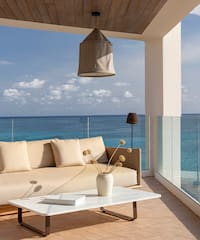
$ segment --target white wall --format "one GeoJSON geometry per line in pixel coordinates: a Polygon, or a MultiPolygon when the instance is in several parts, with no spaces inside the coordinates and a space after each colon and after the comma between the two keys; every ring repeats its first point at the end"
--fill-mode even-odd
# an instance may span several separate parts
{"type": "Polygon", "coordinates": [[[163,38],[157,39],[152,39],[145,42],[145,108],[147,117],[149,120],[149,129],[147,129],[150,141],[146,142],[149,150],[149,160],[154,173],[158,172],[178,186],[180,186],[181,143],[180,132],[181,101],[181,25],[179,24],[163,38]]]}

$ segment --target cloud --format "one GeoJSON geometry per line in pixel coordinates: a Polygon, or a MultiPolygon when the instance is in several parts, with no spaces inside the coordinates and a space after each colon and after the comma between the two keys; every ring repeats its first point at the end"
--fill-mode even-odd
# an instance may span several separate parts
{"type": "Polygon", "coordinates": [[[24,104],[27,102],[25,98],[26,96],[30,96],[30,93],[25,92],[21,91],[17,90],[19,89],[10,88],[9,89],[5,89],[3,92],[3,96],[7,98],[8,101],[13,101],[20,100],[21,103],[24,104]]]}
{"type": "Polygon", "coordinates": [[[78,80],[76,78],[72,78],[67,81],[69,84],[73,84],[78,80]]]}
{"type": "Polygon", "coordinates": [[[195,15],[200,16],[200,5],[197,6],[197,7],[193,9],[190,13],[191,14],[195,15]]]}
{"type": "Polygon", "coordinates": [[[48,94],[44,99],[52,101],[55,100],[57,101],[63,99],[64,97],[69,99],[70,98],[72,97],[69,95],[68,96],[68,92],[74,92],[78,91],[79,87],[80,86],[76,86],[72,84],[62,84],[64,85],[55,86],[51,86],[50,85],[48,94]]]}
{"type": "Polygon", "coordinates": [[[131,85],[129,83],[125,82],[117,82],[113,84],[116,85],[114,86],[121,87],[131,85]]]}
{"type": "Polygon", "coordinates": [[[76,86],[72,84],[64,84],[60,86],[60,89],[64,91],[72,91],[73,92],[78,90],[79,88],[79,86],[76,86]]]}
{"type": "Polygon", "coordinates": [[[85,77],[81,77],[83,78],[79,78],[79,83],[84,85],[87,84],[92,83],[90,82],[94,79],[93,78],[85,77]]]}
{"type": "Polygon", "coordinates": [[[116,97],[114,97],[110,100],[114,103],[119,103],[120,101],[120,99],[116,97]]]}
{"type": "Polygon", "coordinates": [[[10,65],[14,63],[6,60],[0,60],[0,65],[10,65]]]}
{"type": "Polygon", "coordinates": [[[102,103],[104,101],[101,99],[96,99],[97,104],[98,103],[102,103]]]}
{"type": "Polygon", "coordinates": [[[98,90],[93,90],[93,92],[94,96],[99,97],[107,97],[111,96],[112,92],[110,90],[100,89],[98,90]]]}
{"type": "Polygon", "coordinates": [[[3,92],[3,96],[8,97],[17,98],[21,96],[22,94],[19,90],[11,88],[7,89],[6,88],[3,92]]]}
{"type": "Polygon", "coordinates": [[[125,91],[124,93],[124,97],[127,98],[132,98],[133,96],[133,94],[129,91],[125,91]]]}
{"type": "Polygon", "coordinates": [[[26,88],[35,89],[42,88],[46,81],[45,80],[41,80],[36,78],[35,79],[31,80],[33,81],[27,82],[22,81],[17,84],[18,87],[22,88],[26,88]]]}
{"type": "Polygon", "coordinates": [[[187,94],[189,92],[188,88],[184,85],[182,85],[182,92],[183,94],[187,94]]]}
{"type": "Polygon", "coordinates": [[[50,94],[48,98],[50,100],[58,100],[62,99],[62,91],[58,89],[52,89],[54,90],[50,90],[50,94]]]}
{"type": "Polygon", "coordinates": [[[94,104],[94,100],[90,97],[84,96],[80,96],[82,97],[77,99],[77,103],[81,105],[87,105],[94,104]]]}
{"type": "Polygon", "coordinates": [[[64,76],[69,77],[73,77],[71,78],[76,77],[77,77],[77,73],[73,72],[71,73],[69,73],[64,76]]]}

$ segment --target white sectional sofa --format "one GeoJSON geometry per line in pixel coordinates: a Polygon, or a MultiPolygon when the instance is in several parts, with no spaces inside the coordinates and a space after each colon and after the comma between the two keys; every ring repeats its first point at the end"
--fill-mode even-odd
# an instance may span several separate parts
{"type": "MultiPolygon", "coordinates": [[[[60,140],[56,139],[31,141],[29,142],[24,141],[14,142],[0,142],[0,205],[6,205],[9,199],[23,198],[40,195],[60,193],[63,192],[70,192],[87,189],[96,188],[96,181],[97,171],[94,165],[89,163],[94,156],[102,164],[106,163],[114,150],[114,148],[106,148],[103,141],[102,137],[92,137],[94,138],[60,140]],[[85,156],[81,153],[86,149],[90,149],[93,154],[90,156],[85,156]]],[[[113,162],[118,159],[119,154],[125,155],[126,159],[123,167],[117,167],[113,173],[114,179],[114,185],[130,187],[140,185],[141,171],[140,165],[141,157],[140,149],[134,149],[130,154],[123,148],[119,148],[114,157],[113,162]]]]}

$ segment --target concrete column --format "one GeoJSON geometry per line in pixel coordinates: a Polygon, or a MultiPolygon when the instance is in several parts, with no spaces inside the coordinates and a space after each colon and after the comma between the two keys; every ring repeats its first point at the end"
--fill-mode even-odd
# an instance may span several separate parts
{"type": "Polygon", "coordinates": [[[146,144],[149,146],[149,157],[150,165],[154,173],[157,171],[169,180],[173,181],[176,185],[180,185],[180,154],[181,150],[180,129],[181,103],[181,25],[179,24],[171,30],[164,38],[156,39],[151,39],[145,42],[145,101],[146,115],[149,120],[147,124],[149,128],[148,131],[150,141],[146,144]]]}

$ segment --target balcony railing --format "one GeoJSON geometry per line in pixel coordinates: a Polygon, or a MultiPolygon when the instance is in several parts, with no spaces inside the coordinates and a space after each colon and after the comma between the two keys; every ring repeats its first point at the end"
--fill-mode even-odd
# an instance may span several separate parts
{"type": "MultiPolygon", "coordinates": [[[[85,116],[41,117],[26,117],[4,118],[0,118],[0,141],[9,141],[30,140],[45,139],[58,138],[62,139],[73,138],[83,138],[97,136],[103,136],[104,141],[106,146],[110,146],[114,147],[118,145],[120,139],[126,139],[126,147],[130,147],[131,143],[131,126],[126,123],[126,115],[119,115],[115,116],[111,116],[85,116]]],[[[145,116],[140,114],[139,118],[139,122],[133,126],[133,147],[135,148],[140,147],[142,150],[142,165],[143,169],[146,169],[147,163],[146,165],[145,134],[145,116]]]]}
{"type": "Polygon", "coordinates": [[[200,115],[195,114],[197,115],[185,115],[182,119],[181,124],[182,126],[181,143],[181,187],[194,198],[199,202],[200,202],[200,115]]]}
{"type": "Polygon", "coordinates": [[[157,154],[156,171],[162,176],[177,187],[191,196],[196,201],[200,203],[200,137],[200,115],[195,114],[191,115],[188,114],[181,117],[157,117],[157,143],[156,141],[157,148],[157,154]]]}

